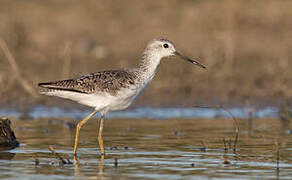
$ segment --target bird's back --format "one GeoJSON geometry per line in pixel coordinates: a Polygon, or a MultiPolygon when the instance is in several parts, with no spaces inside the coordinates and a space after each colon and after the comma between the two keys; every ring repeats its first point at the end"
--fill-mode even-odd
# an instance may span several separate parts
{"type": "Polygon", "coordinates": [[[109,110],[120,110],[128,107],[138,95],[141,88],[140,82],[137,77],[137,74],[134,70],[114,70],[98,72],[89,74],[78,78],[44,83],[39,83],[40,93],[51,96],[57,96],[63,98],[70,99],[84,105],[92,107],[96,109],[102,109],[106,108],[109,110]]]}
{"type": "Polygon", "coordinates": [[[128,70],[112,70],[110,71],[105,71],[87,74],[78,78],[49,82],[43,83],[39,83],[38,86],[41,87],[41,93],[46,95],[46,92],[63,91],[68,91],[82,93],[86,94],[101,93],[108,93],[114,96],[119,90],[123,88],[127,88],[130,86],[135,84],[136,80],[136,74],[128,70]]]}

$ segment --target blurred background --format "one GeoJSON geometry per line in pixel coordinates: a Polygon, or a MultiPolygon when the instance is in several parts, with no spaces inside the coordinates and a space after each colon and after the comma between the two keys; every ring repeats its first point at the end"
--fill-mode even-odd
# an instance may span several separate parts
{"type": "Polygon", "coordinates": [[[56,100],[61,104],[72,104],[54,98],[37,95],[37,83],[76,77],[92,72],[111,69],[117,69],[136,65],[147,42],[155,37],[162,36],[174,41],[177,49],[187,56],[198,60],[208,67],[207,71],[175,58],[165,60],[161,63],[156,76],[141,97],[137,101],[136,105],[169,106],[189,106],[201,104],[230,104],[241,105],[248,101],[254,104],[277,104],[281,102],[291,100],[292,74],[291,70],[292,44],[292,1],[252,0],[225,0],[219,1],[207,0],[135,1],[114,0],[100,1],[96,0],[82,1],[74,0],[70,1],[56,0],[45,1],[41,0],[20,1],[0,0],[0,100],[2,105],[21,104],[56,104],[56,100]]]}

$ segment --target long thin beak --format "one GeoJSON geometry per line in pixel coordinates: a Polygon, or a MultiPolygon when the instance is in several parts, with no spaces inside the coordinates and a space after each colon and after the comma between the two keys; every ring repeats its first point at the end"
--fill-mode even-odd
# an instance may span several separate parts
{"type": "Polygon", "coordinates": [[[185,60],[192,63],[193,64],[197,65],[202,68],[206,69],[206,66],[202,65],[202,64],[187,57],[183,55],[176,51],[174,54],[178,56],[184,60],[185,60]]]}

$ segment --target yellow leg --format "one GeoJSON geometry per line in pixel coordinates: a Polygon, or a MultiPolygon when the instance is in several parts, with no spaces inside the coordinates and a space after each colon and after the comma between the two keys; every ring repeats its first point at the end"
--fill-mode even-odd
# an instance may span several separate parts
{"type": "Polygon", "coordinates": [[[99,173],[98,171],[99,177],[98,175],[99,178],[97,179],[102,179],[103,171],[103,165],[104,155],[101,155],[99,162],[99,168],[98,166],[99,173]]]}
{"type": "Polygon", "coordinates": [[[79,139],[79,135],[81,127],[93,116],[98,112],[98,110],[94,110],[94,111],[81,121],[77,124],[75,139],[74,149],[73,153],[75,158],[77,155],[77,151],[79,139]]]}
{"type": "Polygon", "coordinates": [[[104,116],[103,114],[100,120],[99,127],[98,140],[101,153],[102,157],[105,153],[104,151],[103,140],[102,135],[104,120],[104,116]]]}

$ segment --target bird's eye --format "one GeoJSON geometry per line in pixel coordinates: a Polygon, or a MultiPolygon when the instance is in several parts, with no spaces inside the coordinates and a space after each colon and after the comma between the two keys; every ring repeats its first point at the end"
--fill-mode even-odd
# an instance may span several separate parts
{"type": "Polygon", "coordinates": [[[165,48],[168,48],[170,46],[167,44],[163,44],[164,49],[165,48]]]}

